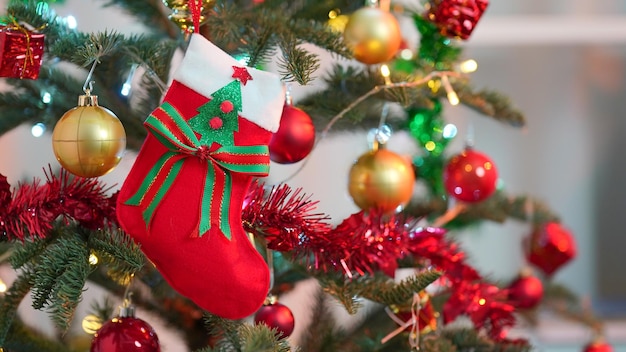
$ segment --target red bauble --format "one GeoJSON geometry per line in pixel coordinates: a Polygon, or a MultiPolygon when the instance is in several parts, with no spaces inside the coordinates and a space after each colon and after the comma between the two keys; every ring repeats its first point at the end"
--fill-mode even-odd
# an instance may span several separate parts
{"type": "Polygon", "coordinates": [[[92,342],[90,352],[160,352],[160,348],[158,338],[153,328],[143,320],[132,317],[116,317],[104,324],[96,333],[92,342]]]}
{"type": "Polygon", "coordinates": [[[486,155],[468,148],[461,153],[452,157],[444,170],[443,176],[444,184],[449,194],[456,199],[467,202],[478,202],[484,200],[495,192],[498,177],[498,173],[494,163],[486,155]]]}
{"type": "Polygon", "coordinates": [[[528,261],[539,268],[547,275],[551,275],[559,269],[563,265],[575,257],[576,253],[576,248],[575,241],[571,233],[560,224],[555,222],[549,222],[537,228],[530,236],[527,240],[526,249],[526,257],[528,261]]]}
{"type": "Polygon", "coordinates": [[[271,328],[275,328],[281,333],[280,338],[285,338],[291,335],[294,329],[295,323],[294,317],[290,309],[281,303],[276,302],[271,304],[265,305],[260,308],[255,315],[254,320],[256,324],[262,323],[271,328]]]}
{"type": "Polygon", "coordinates": [[[309,155],[315,143],[315,128],[309,115],[302,110],[288,104],[286,104],[283,109],[279,129],[273,135],[269,143],[270,160],[282,164],[289,164],[297,162],[309,155]]]}
{"type": "Polygon", "coordinates": [[[514,307],[522,309],[530,309],[535,307],[539,304],[543,297],[543,285],[540,279],[530,274],[522,274],[508,286],[508,299],[514,307]]]}
{"type": "Polygon", "coordinates": [[[609,344],[601,340],[598,340],[586,345],[583,351],[586,352],[613,352],[613,347],[609,344]]]}
{"type": "Polygon", "coordinates": [[[490,2],[487,0],[431,0],[429,10],[426,17],[431,21],[436,24],[442,34],[449,37],[457,37],[461,39],[468,39],[490,2]]]}

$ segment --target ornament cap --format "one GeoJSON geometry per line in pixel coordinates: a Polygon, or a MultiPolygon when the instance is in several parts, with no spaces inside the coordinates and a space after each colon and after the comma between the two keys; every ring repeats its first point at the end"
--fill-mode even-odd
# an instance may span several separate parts
{"type": "Polygon", "coordinates": [[[87,93],[88,94],[82,95],[81,94],[78,98],[78,104],[76,104],[80,107],[87,106],[99,106],[98,103],[98,96],[87,93]]]}
{"type": "Polygon", "coordinates": [[[365,2],[364,6],[369,7],[373,7],[377,8],[379,5],[379,4],[378,0],[365,0],[365,2]]]}
{"type": "Polygon", "coordinates": [[[119,316],[119,317],[124,318],[128,317],[130,318],[134,318],[135,316],[135,307],[131,305],[127,306],[124,306],[120,307],[119,316]]]}
{"type": "Polygon", "coordinates": [[[265,306],[272,305],[276,304],[278,301],[278,296],[271,294],[269,294],[264,301],[263,305],[265,306]]]}

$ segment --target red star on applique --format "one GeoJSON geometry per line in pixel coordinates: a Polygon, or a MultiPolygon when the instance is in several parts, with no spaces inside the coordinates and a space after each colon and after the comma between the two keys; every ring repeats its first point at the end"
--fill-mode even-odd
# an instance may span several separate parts
{"type": "Polygon", "coordinates": [[[244,86],[247,84],[248,80],[253,80],[253,78],[248,72],[246,67],[242,67],[232,66],[234,70],[232,77],[240,80],[240,81],[244,86]]]}

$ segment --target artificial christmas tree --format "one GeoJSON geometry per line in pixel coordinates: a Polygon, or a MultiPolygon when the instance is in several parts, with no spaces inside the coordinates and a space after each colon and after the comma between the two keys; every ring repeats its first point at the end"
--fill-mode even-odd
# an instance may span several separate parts
{"type": "MultiPolygon", "coordinates": [[[[327,25],[327,12],[337,9],[346,15],[363,8],[363,2],[205,1],[165,2],[178,11],[169,23],[167,9],[159,1],[111,1],[147,22],[154,36],[130,37],[112,33],[86,35],[70,29],[34,1],[10,2],[7,13],[45,32],[50,60],[33,88],[63,92],[79,84],[53,64],[60,59],[80,64],[101,62],[94,76],[106,105],[116,111],[126,131],[129,148],[140,151],[118,194],[97,180],[84,180],[50,172],[47,183],[1,184],[0,226],[8,242],[12,267],[21,270],[0,305],[0,346],[15,352],[30,350],[17,318],[17,307],[31,290],[35,308],[47,310],[63,333],[71,324],[86,281],[94,281],[120,297],[130,290],[141,292],[134,304],[158,314],[184,332],[189,348],[211,351],[290,351],[393,351],[419,348],[425,351],[472,349],[524,351],[532,348],[527,341],[507,336],[516,323],[515,306],[507,287],[491,281],[471,265],[464,248],[449,235],[455,230],[485,220],[501,221],[509,217],[545,225],[559,220],[534,199],[508,196],[496,186],[495,158],[465,164],[452,174],[472,173],[451,186],[443,177],[455,151],[445,150],[453,136],[442,127],[442,107],[446,102],[464,104],[513,126],[523,126],[524,118],[502,95],[473,89],[466,75],[455,70],[461,51],[440,30],[442,18],[400,7],[375,9],[378,16],[408,16],[421,34],[418,53],[409,59],[396,57],[395,31],[391,54],[373,62],[391,61],[385,66],[324,66],[325,87],[299,101],[298,106],[312,118],[319,132],[318,145],[332,132],[359,127],[376,129],[376,146],[389,130],[410,130],[420,151],[411,157],[397,156],[395,167],[384,166],[375,171],[385,184],[371,184],[371,173],[358,180],[360,194],[376,193],[374,187],[403,190],[398,200],[382,207],[375,199],[334,226],[330,217],[315,210],[315,196],[300,188],[250,181],[267,173],[270,134],[277,130],[283,106],[282,86],[276,75],[253,68],[266,63],[285,80],[307,85],[319,74],[319,58],[300,44],[307,41],[348,59],[357,54],[343,35],[327,25]],[[312,322],[301,339],[284,339],[294,329],[291,309],[269,305],[254,314],[267,295],[282,295],[307,278],[316,279],[324,290],[316,296],[312,322]],[[363,298],[376,303],[359,325],[344,332],[326,311],[329,297],[341,302],[349,313],[358,312],[363,298]],[[140,93],[133,100],[116,93],[134,64],[146,73],[133,87],[140,93]],[[184,59],[172,76],[174,82],[167,84],[174,51],[184,52],[184,59]],[[460,198],[455,189],[476,186],[468,192],[479,197],[460,198]],[[233,320],[255,315],[257,322],[233,320]],[[409,271],[408,277],[397,277],[400,268],[409,271]],[[414,179],[423,186],[414,191],[414,179]]],[[[3,133],[20,123],[38,118],[37,112],[21,108],[19,117],[6,113],[3,133]]],[[[0,94],[0,111],[11,112],[27,100],[0,94]]],[[[467,37],[486,8],[484,0],[463,34],[467,37]]],[[[459,1],[432,1],[431,8],[454,7],[459,1]]],[[[55,111],[68,111],[63,99],[54,97],[55,111]]],[[[463,18],[448,10],[445,21],[459,21],[463,18]]],[[[70,350],[71,333],[58,341],[70,350]]],[[[16,88],[24,86],[23,80],[6,80],[16,88]]],[[[112,316],[103,311],[100,319],[107,322],[112,316]]],[[[374,24],[359,22],[362,31],[374,24]]],[[[549,286],[542,300],[548,300],[549,286]]]]}

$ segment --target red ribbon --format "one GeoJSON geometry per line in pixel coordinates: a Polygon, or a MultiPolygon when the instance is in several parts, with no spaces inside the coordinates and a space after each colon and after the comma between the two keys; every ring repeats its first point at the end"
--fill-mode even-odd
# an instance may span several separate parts
{"type": "Polygon", "coordinates": [[[191,10],[192,17],[194,29],[194,32],[199,33],[200,27],[200,22],[202,7],[202,0],[189,0],[189,7],[191,10]]]}

